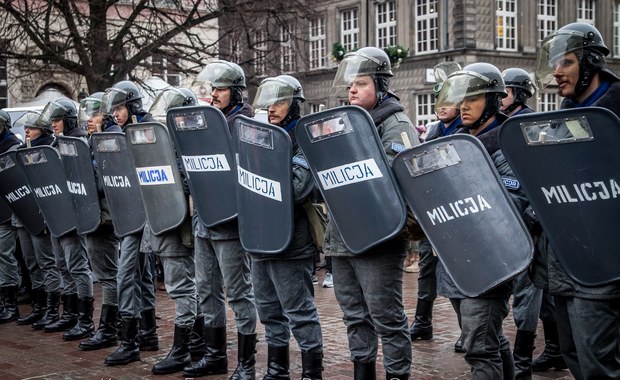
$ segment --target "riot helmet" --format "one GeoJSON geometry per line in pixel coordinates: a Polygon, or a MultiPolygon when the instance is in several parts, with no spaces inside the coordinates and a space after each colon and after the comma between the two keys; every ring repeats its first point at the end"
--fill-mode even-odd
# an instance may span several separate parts
{"type": "Polygon", "coordinates": [[[121,81],[115,84],[110,88],[107,89],[102,97],[102,111],[106,114],[112,114],[116,107],[124,105],[127,107],[130,117],[137,114],[142,111],[142,100],[143,96],[140,92],[136,84],[131,81],[124,80],[126,81],[121,81]]]}
{"type": "Polygon", "coordinates": [[[575,88],[575,96],[582,94],[589,86],[595,74],[605,67],[605,57],[609,54],[610,50],[605,44],[599,31],[592,25],[581,22],[567,24],[545,38],[541,44],[537,60],[535,74],[538,87],[542,89],[548,85],[554,78],[554,72],[557,66],[567,54],[574,53],[579,63],[579,78],[575,88]]]}
{"type": "Polygon", "coordinates": [[[349,88],[354,78],[367,75],[372,77],[375,85],[377,100],[376,104],[380,104],[383,98],[389,91],[389,87],[390,79],[393,75],[390,60],[386,52],[376,47],[365,47],[353,52],[348,52],[340,63],[335,77],[333,83],[333,87],[344,87],[349,88]]]}
{"type": "Polygon", "coordinates": [[[242,68],[235,63],[223,60],[217,60],[206,65],[205,67],[197,77],[195,82],[206,83],[213,89],[230,89],[230,103],[222,111],[225,115],[230,109],[243,102],[243,91],[246,87],[245,74],[242,68]]]}
{"type": "Polygon", "coordinates": [[[77,121],[78,111],[74,102],[66,97],[58,100],[49,102],[40,114],[38,124],[43,125],[51,125],[53,121],[62,120],[63,122],[63,129],[62,133],[65,134],[78,126],[77,121]]]}
{"type": "Polygon", "coordinates": [[[9,130],[11,127],[11,120],[10,116],[6,111],[2,110],[0,110],[0,134],[4,133],[5,130],[9,130]]]}
{"type": "Polygon", "coordinates": [[[167,111],[172,108],[176,107],[193,106],[198,104],[196,96],[192,91],[186,88],[166,88],[158,94],[148,112],[157,120],[165,123],[167,111]]]}
{"type": "Polygon", "coordinates": [[[267,78],[262,81],[258,89],[254,100],[253,107],[255,110],[266,109],[277,103],[284,102],[288,105],[288,112],[287,117],[280,122],[280,125],[286,125],[292,120],[301,117],[301,108],[300,104],[305,101],[303,90],[300,82],[295,78],[289,75],[279,75],[281,76],[267,78]]]}
{"type": "Polygon", "coordinates": [[[485,107],[480,118],[470,125],[465,125],[470,129],[476,129],[500,111],[501,99],[507,96],[505,89],[505,85],[500,71],[494,66],[488,63],[475,63],[467,66],[462,70],[452,73],[443,84],[435,104],[436,113],[442,107],[460,105],[465,98],[483,94],[485,97],[485,107]]]}
{"type": "Polygon", "coordinates": [[[520,68],[510,68],[503,71],[502,74],[506,88],[511,88],[514,100],[504,111],[504,112],[508,114],[518,107],[526,104],[527,100],[533,96],[536,90],[533,82],[529,74],[524,70],[520,68]]]}
{"type": "Polygon", "coordinates": [[[87,128],[88,119],[98,115],[102,115],[101,104],[101,100],[104,92],[96,92],[82,99],[80,102],[78,114],[78,125],[86,130],[87,128]]]}
{"type": "Polygon", "coordinates": [[[13,126],[15,128],[23,129],[26,133],[26,129],[40,129],[44,135],[49,135],[54,133],[50,124],[42,124],[40,121],[40,113],[36,111],[29,110],[27,111],[14,121],[13,126]]]}

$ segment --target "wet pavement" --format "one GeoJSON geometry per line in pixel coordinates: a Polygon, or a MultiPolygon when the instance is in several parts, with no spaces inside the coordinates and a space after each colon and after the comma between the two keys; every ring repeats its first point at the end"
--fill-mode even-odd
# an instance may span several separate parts
{"type": "MultiPolygon", "coordinates": [[[[29,326],[18,326],[13,323],[0,325],[0,380],[23,379],[184,379],[181,373],[162,376],[153,375],[150,370],[152,366],[166,356],[172,344],[173,336],[174,304],[165,292],[158,292],[157,299],[158,332],[160,339],[160,350],[155,352],[142,352],[140,361],[123,366],[107,367],[102,360],[116,348],[85,352],[78,349],[78,341],[64,342],[61,333],[46,333],[34,330],[29,326]]],[[[453,347],[459,333],[456,317],[449,301],[439,297],[434,308],[434,338],[429,341],[415,341],[413,347],[413,362],[410,379],[470,379],[469,369],[462,355],[454,352],[453,347]]],[[[320,287],[325,271],[317,272],[320,282],[315,287],[315,297],[322,324],[325,351],[323,379],[344,380],[352,379],[353,366],[349,358],[345,327],[342,321],[342,313],[335,299],[333,289],[320,287]]],[[[227,380],[236,366],[236,332],[230,309],[228,315],[228,334],[229,374],[204,377],[215,380],[227,380]]],[[[411,321],[415,311],[417,279],[417,273],[404,273],[404,290],[407,315],[411,321]]],[[[259,323],[257,351],[257,380],[265,374],[267,349],[264,339],[264,330],[259,323]]],[[[299,379],[301,371],[300,352],[293,340],[290,346],[291,368],[291,379],[299,379]]],[[[532,379],[573,379],[568,370],[536,373],[532,379]]],[[[514,343],[515,328],[511,315],[504,322],[506,335],[514,343]]],[[[535,356],[539,355],[545,346],[540,323],[536,345],[535,356]]],[[[385,379],[380,355],[377,361],[377,379],[385,379]]],[[[95,284],[95,301],[100,301],[100,286],[95,284]]],[[[20,305],[20,311],[26,315],[30,309],[30,305],[20,305]]],[[[95,316],[98,320],[100,303],[96,302],[95,316]]]]}

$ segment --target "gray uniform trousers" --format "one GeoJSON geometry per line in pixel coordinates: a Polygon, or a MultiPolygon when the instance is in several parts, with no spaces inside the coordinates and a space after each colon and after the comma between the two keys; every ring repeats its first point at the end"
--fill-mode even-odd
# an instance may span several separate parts
{"type": "Polygon", "coordinates": [[[153,255],[146,253],[140,253],[140,247],[142,232],[122,237],[121,240],[121,252],[118,264],[117,282],[118,290],[118,302],[119,312],[122,318],[132,318],[139,319],[142,311],[150,310],[155,308],[155,300],[154,277],[152,270],[153,255]]]}
{"type": "Polygon", "coordinates": [[[536,333],[539,315],[541,308],[543,293],[542,289],[536,288],[534,284],[530,279],[527,270],[517,275],[513,280],[513,302],[512,307],[513,317],[518,330],[536,333]]]}
{"type": "Polygon", "coordinates": [[[118,305],[118,299],[117,278],[118,266],[120,243],[118,237],[114,234],[114,230],[112,224],[102,224],[93,232],[85,235],[86,248],[92,269],[100,283],[102,288],[102,304],[116,306],[118,305]]]}
{"type": "Polygon", "coordinates": [[[56,255],[54,253],[52,245],[52,239],[48,231],[47,230],[37,235],[31,235],[32,241],[37,262],[44,275],[45,281],[45,288],[46,292],[60,292],[62,279],[60,271],[57,265],[56,255]]]}
{"type": "Polygon", "coordinates": [[[31,235],[24,227],[17,227],[17,233],[22,253],[23,258],[30,277],[32,289],[44,289],[45,285],[45,277],[43,272],[39,266],[36,256],[31,235]]]}
{"type": "Polygon", "coordinates": [[[61,277],[61,286],[63,294],[77,294],[77,287],[75,282],[69,271],[67,262],[62,248],[58,239],[58,238],[51,236],[52,247],[52,251],[54,255],[55,261],[61,277]]]}
{"type": "Polygon", "coordinates": [[[164,272],[164,279],[167,293],[175,302],[175,317],[174,322],[175,326],[192,328],[196,319],[197,309],[197,293],[195,283],[195,264],[193,255],[177,256],[173,257],[167,256],[160,256],[164,272]]]}
{"type": "Polygon", "coordinates": [[[0,287],[19,286],[20,284],[18,263],[14,255],[16,247],[16,239],[17,235],[15,227],[12,226],[10,221],[0,224],[0,287]]]}
{"type": "MultiPolygon", "coordinates": [[[[81,237],[75,231],[62,236],[57,239],[69,273],[69,275],[75,285],[75,291],[80,299],[90,298],[93,297],[93,289],[92,274],[89,265],[87,254],[81,237]]],[[[75,292],[66,292],[68,294],[75,292]]]]}

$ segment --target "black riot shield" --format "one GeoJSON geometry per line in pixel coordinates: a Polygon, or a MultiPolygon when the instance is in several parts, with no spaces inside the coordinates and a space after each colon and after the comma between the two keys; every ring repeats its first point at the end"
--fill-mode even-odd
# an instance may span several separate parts
{"type": "Polygon", "coordinates": [[[0,194],[12,211],[23,224],[26,229],[33,235],[37,235],[42,232],[45,227],[45,222],[35,198],[35,196],[21,167],[17,163],[16,152],[7,152],[0,155],[0,194]]]}
{"type": "Polygon", "coordinates": [[[68,189],[72,196],[77,217],[76,224],[76,229],[79,235],[92,232],[98,228],[101,216],[101,212],[100,208],[91,154],[89,145],[84,139],[65,136],[57,136],[58,150],[67,179],[67,183],[68,189]]]}
{"type": "Polygon", "coordinates": [[[68,189],[67,180],[58,152],[49,145],[29,148],[19,149],[16,154],[17,161],[27,178],[43,216],[47,226],[54,237],[59,237],[75,230],[77,216],[71,194],[68,189]]]}
{"type": "Polygon", "coordinates": [[[393,162],[393,169],[409,205],[447,271],[461,292],[468,297],[475,297],[508,280],[527,268],[533,257],[533,243],[527,230],[484,147],[475,137],[463,133],[431,141],[400,153],[393,162]]]}
{"type": "Polygon", "coordinates": [[[12,212],[10,208],[6,202],[2,199],[0,199],[0,224],[4,223],[10,220],[12,215],[12,212]]]}
{"type": "Polygon", "coordinates": [[[208,228],[237,217],[236,187],[237,179],[231,145],[231,137],[227,122],[221,111],[215,107],[209,106],[171,108],[167,113],[167,125],[183,164],[194,203],[200,219],[208,228]]]}
{"type": "Polygon", "coordinates": [[[519,179],[538,218],[563,268],[576,281],[587,286],[596,286],[620,280],[620,242],[616,236],[620,219],[620,121],[611,111],[602,108],[592,107],[524,115],[507,120],[500,131],[500,144],[507,159],[519,179]]]}
{"type": "Polygon", "coordinates": [[[292,144],[289,136],[283,129],[239,115],[234,121],[232,137],[237,153],[237,203],[240,239],[244,249],[250,252],[269,254],[279,253],[286,249],[292,240],[293,230],[292,156],[292,144]]]}
{"type": "Polygon", "coordinates": [[[125,134],[121,132],[106,132],[102,133],[93,133],[92,138],[92,147],[100,179],[103,184],[104,192],[110,208],[110,212],[116,235],[122,237],[141,231],[146,223],[146,215],[142,201],[137,175],[132,163],[125,138],[125,134]]]}
{"type": "Polygon", "coordinates": [[[358,106],[344,106],[312,114],[301,118],[297,125],[296,138],[310,165],[313,175],[331,214],[332,220],[340,233],[347,248],[354,254],[361,253],[399,233],[404,227],[406,220],[406,206],[389,165],[374,123],[369,114],[358,106]]]}
{"type": "Polygon", "coordinates": [[[187,214],[187,202],[174,149],[166,127],[159,123],[152,122],[128,125],[126,129],[126,139],[131,156],[138,178],[147,220],[154,234],[157,235],[180,226],[187,214]]]}

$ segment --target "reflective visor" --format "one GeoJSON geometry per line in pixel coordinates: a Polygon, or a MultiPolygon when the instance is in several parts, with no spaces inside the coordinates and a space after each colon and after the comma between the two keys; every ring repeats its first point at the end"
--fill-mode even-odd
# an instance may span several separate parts
{"type": "Polygon", "coordinates": [[[290,105],[292,101],[294,93],[294,89],[289,85],[274,78],[270,78],[263,81],[259,87],[256,94],[253,105],[253,109],[265,109],[278,102],[285,101],[290,105]]]}
{"type": "Polygon", "coordinates": [[[125,104],[128,96],[127,92],[123,90],[115,88],[108,88],[105,92],[101,100],[101,111],[106,114],[111,114],[117,106],[125,104]]]}
{"type": "Polygon", "coordinates": [[[583,47],[586,41],[584,34],[576,31],[566,31],[551,35],[544,39],[541,44],[537,60],[535,74],[537,87],[541,89],[550,84],[554,78],[553,73],[556,67],[565,59],[567,54],[574,53],[579,61],[583,54],[583,47]]]}
{"type": "Polygon", "coordinates": [[[437,97],[435,105],[435,113],[440,112],[442,107],[454,108],[458,108],[465,97],[487,93],[490,86],[490,79],[478,73],[467,71],[460,71],[453,74],[442,84],[441,89],[437,97]]]}
{"type": "Polygon", "coordinates": [[[87,124],[89,118],[101,113],[101,99],[87,97],[81,100],[78,112],[78,125],[83,126],[87,124]]]}
{"type": "Polygon", "coordinates": [[[348,87],[354,78],[356,77],[368,75],[374,75],[378,73],[378,70],[381,66],[381,62],[377,59],[368,55],[359,53],[348,53],[339,64],[337,72],[333,82],[333,87],[348,87]]]}
{"type": "Polygon", "coordinates": [[[183,106],[184,102],[186,101],[187,97],[181,93],[181,91],[175,88],[167,88],[158,94],[148,112],[157,120],[164,121],[166,118],[167,111],[172,108],[177,107],[183,106]]]}
{"type": "Polygon", "coordinates": [[[58,119],[62,119],[66,113],[68,109],[60,104],[53,101],[48,103],[40,114],[38,124],[43,125],[51,124],[51,122],[58,119]]]}
{"type": "Polygon", "coordinates": [[[225,62],[214,62],[207,65],[198,75],[195,82],[198,82],[206,84],[216,88],[227,88],[235,85],[238,80],[238,74],[232,66],[225,62]]]}

